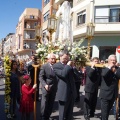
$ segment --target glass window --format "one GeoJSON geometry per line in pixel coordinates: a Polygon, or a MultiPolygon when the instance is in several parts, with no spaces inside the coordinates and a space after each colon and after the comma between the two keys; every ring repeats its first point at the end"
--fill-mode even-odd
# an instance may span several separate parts
{"type": "Polygon", "coordinates": [[[49,15],[49,11],[47,12],[43,15],[44,22],[48,20],[49,15]]]}
{"type": "Polygon", "coordinates": [[[79,13],[77,13],[77,25],[85,23],[86,19],[86,11],[85,10],[79,13]]]}
{"type": "Polygon", "coordinates": [[[44,0],[44,6],[46,6],[50,1],[51,0],[44,0]]]}
{"type": "Polygon", "coordinates": [[[108,6],[102,7],[103,6],[99,7],[96,7],[95,10],[95,23],[101,23],[116,22],[120,22],[120,6],[108,6]]]}
{"type": "Polygon", "coordinates": [[[109,8],[107,7],[97,7],[95,11],[95,23],[108,23],[109,19],[109,8]]]}
{"type": "Polygon", "coordinates": [[[117,9],[110,9],[110,17],[109,22],[120,22],[120,8],[115,8],[117,9]]]}

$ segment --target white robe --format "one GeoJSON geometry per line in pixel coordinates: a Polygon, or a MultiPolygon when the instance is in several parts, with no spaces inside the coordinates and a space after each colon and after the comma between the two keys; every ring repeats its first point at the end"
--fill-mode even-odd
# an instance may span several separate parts
{"type": "Polygon", "coordinates": [[[72,15],[71,17],[72,10],[69,2],[68,1],[64,1],[63,3],[57,12],[56,15],[58,18],[57,29],[55,35],[55,40],[59,40],[65,42],[67,41],[65,40],[70,40],[72,43],[73,39],[72,26],[72,15]]]}

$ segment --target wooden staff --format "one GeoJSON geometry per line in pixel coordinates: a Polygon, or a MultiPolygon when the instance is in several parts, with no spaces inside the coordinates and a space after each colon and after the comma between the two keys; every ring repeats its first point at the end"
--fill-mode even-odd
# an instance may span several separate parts
{"type": "MultiPolygon", "coordinates": [[[[34,74],[35,72],[34,77],[34,84],[37,84],[37,68],[40,66],[38,65],[33,64],[32,66],[34,67],[34,74]]],[[[34,120],[36,120],[36,91],[35,89],[34,98],[34,120]]]]}
{"type": "Polygon", "coordinates": [[[118,120],[118,112],[120,108],[119,107],[119,97],[120,85],[120,81],[119,79],[118,86],[118,95],[116,101],[116,120],[118,120]]]}

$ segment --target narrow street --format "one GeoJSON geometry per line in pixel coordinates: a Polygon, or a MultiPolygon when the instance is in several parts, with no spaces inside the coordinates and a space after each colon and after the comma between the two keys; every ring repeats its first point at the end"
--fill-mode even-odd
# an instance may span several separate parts
{"type": "MultiPolygon", "coordinates": [[[[80,91],[81,100],[80,103],[75,104],[74,111],[74,120],[84,120],[83,112],[83,108],[84,92],[84,88],[85,87],[81,86],[80,91]]],[[[4,111],[4,89],[5,85],[4,83],[4,79],[1,79],[0,77],[0,120],[6,120],[6,119],[4,111]]],[[[98,98],[97,109],[96,107],[95,117],[93,118],[90,119],[92,120],[100,120],[101,114],[100,106],[100,102],[98,98]]],[[[52,118],[56,119],[57,120],[58,120],[58,114],[59,116],[58,109],[57,101],[55,101],[54,108],[52,115],[52,118]]],[[[40,102],[37,102],[37,114],[36,112],[37,116],[37,120],[40,120],[40,102]]],[[[115,118],[114,118],[112,110],[111,111],[111,115],[109,116],[109,120],[115,120],[115,118]]],[[[13,119],[16,120],[20,120],[20,113],[18,112],[18,108],[17,110],[17,118],[13,119]]],[[[31,120],[33,120],[33,114],[31,117],[31,120]]],[[[40,92],[41,94],[41,89],[40,92]]]]}

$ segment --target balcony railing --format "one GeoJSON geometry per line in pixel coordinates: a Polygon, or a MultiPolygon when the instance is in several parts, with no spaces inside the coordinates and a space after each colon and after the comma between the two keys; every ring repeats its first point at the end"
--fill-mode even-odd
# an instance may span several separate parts
{"type": "Polygon", "coordinates": [[[95,16],[95,23],[103,23],[116,22],[120,22],[120,16],[95,16]]]}
{"type": "Polygon", "coordinates": [[[32,15],[28,15],[24,16],[24,19],[34,20],[38,20],[40,18],[38,16],[32,15]]]}
{"type": "Polygon", "coordinates": [[[36,26],[26,26],[23,28],[28,29],[35,29],[36,26]]]}
{"type": "Polygon", "coordinates": [[[24,35],[24,39],[29,40],[27,39],[31,40],[29,39],[35,39],[35,35],[27,34],[29,35],[24,35]]]}

